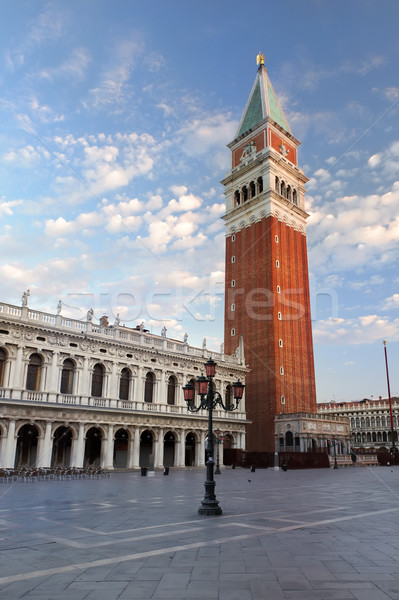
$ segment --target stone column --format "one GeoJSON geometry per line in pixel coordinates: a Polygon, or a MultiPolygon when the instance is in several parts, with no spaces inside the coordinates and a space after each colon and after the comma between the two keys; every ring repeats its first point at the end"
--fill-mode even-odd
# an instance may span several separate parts
{"type": "Polygon", "coordinates": [[[166,376],[165,371],[162,371],[160,381],[158,393],[158,402],[162,404],[166,404],[167,402],[167,387],[165,378],[166,376]]]}
{"type": "Polygon", "coordinates": [[[111,423],[110,425],[108,425],[107,439],[102,441],[105,445],[104,455],[105,453],[104,463],[103,467],[108,470],[113,470],[114,468],[113,464],[114,446],[114,427],[111,423]]]}
{"type": "Polygon", "coordinates": [[[7,437],[5,441],[5,451],[4,458],[2,461],[2,466],[6,468],[13,468],[15,464],[16,447],[17,441],[15,434],[16,424],[16,420],[9,420],[8,433],[7,437]]]}
{"type": "Polygon", "coordinates": [[[52,424],[51,422],[47,422],[45,427],[45,431],[43,437],[39,437],[38,441],[38,445],[36,463],[36,467],[50,467],[52,454],[52,439],[51,434],[52,424]]]}
{"type": "Polygon", "coordinates": [[[135,401],[139,403],[143,403],[144,401],[144,397],[143,376],[143,370],[142,366],[139,366],[138,370],[135,394],[135,401]]]}
{"type": "Polygon", "coordinates": [[[58,370],[57,365],[58,353],[54,352],[52,355],[48,373],[48,379],[46,389],[46,391],[51,392],[59,392],[58,381],[58,370]]]}
{"type": "MultiPolygon", "coordinates": [[[[196,465],[199,466],[203,466],[205,463],[205,439],[206,435],[205,431],[201,431],[200,434],[200,441],[198,445],[197,443],[197,449],[198,451],[196,457],[196,465]]],[[[216,445],[215,443],[215,447],[216,449],[216,445]]]]}
{"type": "Polygon", "coordinates": [[[74,466],[78,468],[83,468],[84,459],[85,441],[84,430],[85,426],[84,423],[79,423],[78,437],[73,439],[72,444],[72,455],[71,466],[74,466]]]}
{"type": "Polygon", "coordinates": [[[128,446],[127,461],[127,468],[133,468],[134,466],[134,437],[132,440],[131,433],[129,430],[128,446]]]}
{"type": "Polygon", "coordinates": [[[18,347],[17,352],[16,360],[14,365],[12,382],[11,387],[15,388],[20,389],[25,387],[25,382],[23,378],[25,374],[25,370],[23,367],[23,362],[22,360],[23,356],[23,352],[22,347],[18,347]]]}
{"type": "Polygon", "coordinates": [[[155,459],[154,464],[155,468],[160,467],[162,467],[164,462],[164,432],[163,428],[159,428],[157,434],[158,434],[158,438],[155,445],[155,459]]]}
{"type": "Polygon", "coordinates": [[[81,372],[82,375],[79,381],[79,390],[77,390],[77,394],[81,396],[86,396],[86,397],[91,395],[91,373],[89,373],[89,359],[86,357],[84,357],[84,361],[83,368],[81,372]]]}
{"type": "Polygon", "coordinates": [[[6,451],[7,437],[4,432],[4,434],[0,437],[0,468],[3,468],[7,466],[4,463],[6,456],[6,451]]]}
{"type": "Polygon", "coordinates": [[[186,432],[183,428],[180,432],[180,438],[179,442],[177,456],[178,454],[178,460],[177,467],[184,467],[185,465],[185,444],[186,432]]]}
{"type": "Polygon", "coordinates": [[[133,454],[132,467],[135,468],[139,468],[140,452],[140,431],[138,427],[135,427],[134,433],[133,448],[133,454]]]}
{"type": "Polygon", "coordinates": [[[101,468],[105,468],[106,462],[106,451],[107,441],[108,437],[104,438],[103,432],[101,428],[101,438],[100,457],[100,466],[101,468]]]}
{"type": "Polygon", "coordinates": [[[110,377],[109,393],[108,396],[112,399],[118,399],[119,397],[118,380],[117,368],[118,366],[116,362],[112,362],[112,369],[110,377]]]}

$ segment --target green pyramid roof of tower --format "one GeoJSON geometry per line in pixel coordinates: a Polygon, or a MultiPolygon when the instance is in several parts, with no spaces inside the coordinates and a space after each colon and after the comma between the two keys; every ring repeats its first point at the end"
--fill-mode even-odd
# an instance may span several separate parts
{"type": "Polygon", "coordinates": [[[289,133],[292,133],[268,76],[265,66],[261,64],[258,69],[257,75],[241,120],[236,137],[237,138],[256,126],[268,116],[289,133]]]}

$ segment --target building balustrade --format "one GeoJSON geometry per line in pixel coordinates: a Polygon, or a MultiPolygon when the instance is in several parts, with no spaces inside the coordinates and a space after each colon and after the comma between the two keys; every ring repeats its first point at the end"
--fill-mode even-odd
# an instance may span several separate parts
{"type": "Polygon", "coordinates": [[[30,309],[18,307],[4,303],[0,303],[0,314],[19,321],[32,321],[34,325],[43,325],[65,333],[72,333],[89,334],[94,339],[112,339],[116,341],[127,342],[133,345],[166,349],[170,351],[195,357],[205,356],[215,358],[219,363],[227,360],[231,363],[241,365],[240,356],[227,357],[222,353],[194,347],[187,344],[187,342],[166,339],[148,332],[132,329],[119,325],[111,325],[104,327],[85,320],[77,320],[30,309]]]}
{"type": "MultiPolygon", "coordinates": [[[[8,388],[0,388],[0,398],[4,400],[26,402],[43,405],[50,404],[61,405],[94,407],[98,409],[108,409],[132,412],[143,412],[158,413],[163,415],[168,414],[187,416],[187,409],[185,405],[171,405],[164,403],[150,403],[142,401],[129,401],[104,397],[101,398],[95,397],[75,395],[66,395],[54,392],[40,392],[8,388]]],[[[229,420],[245,418],[245,414],[240,412],[229,415],[229,420]]],[[[215,410],[215,415],[219,418],[223,419],[224,415],[224,411],[215,410]]]]}

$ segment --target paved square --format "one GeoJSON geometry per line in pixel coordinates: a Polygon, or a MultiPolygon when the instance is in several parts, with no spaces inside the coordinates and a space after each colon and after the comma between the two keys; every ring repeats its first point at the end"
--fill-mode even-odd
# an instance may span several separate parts
{"type": "Polygon", "coordinates": [[[153,477],[142,477],[140,473],[113,473],[110,478],[61,481],[57,480],[0,484],[0,596],[1,600],[26,599],[48,600],[209,599],[213,600],[342,599],[354,598],[364,600],[399,599],[399,467],[349,467],[340,469],[292,471],[225,469],[216,478],[216,494],[224,513],[217,517],[198,516],[197,511],[204,494],[205,469],[171,470],[168,477],[157,471],[153,477]]]}

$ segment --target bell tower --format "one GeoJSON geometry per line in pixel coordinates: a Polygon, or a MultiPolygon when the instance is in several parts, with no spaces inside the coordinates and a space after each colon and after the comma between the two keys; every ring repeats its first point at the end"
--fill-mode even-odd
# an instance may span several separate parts
{"type": "Polygon", "coordinates": [[[283,414],[316,413],[316,399],[310,305],[306,237],[305,183],[309,180],[298,166],[297,155],[299,141],[293,136],[268,76],[263,55],[259,53],[257,74],[234,140],[228,145],[232,155],[231,169],[222,182],[225,186],[226,208],[225,220],[226,230],[225,329],[224,335],[225,352],[231,354],[236,351],[243,335],[246,362],[250,369],[246,383],[246,405],[247,417],[251,422],[247,430],[247,451],[275,451],[275,416],[283,414]]]}

